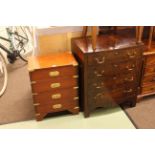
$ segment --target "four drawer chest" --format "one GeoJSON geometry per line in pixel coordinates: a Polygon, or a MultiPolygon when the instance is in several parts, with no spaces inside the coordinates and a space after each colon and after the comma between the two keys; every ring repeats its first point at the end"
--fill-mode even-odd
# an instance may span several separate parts
{"type": "Polygon", "coordinates": [[[143,44],[137,44],[134,39],[129,39],[117,38],[117,36],[111,36],[97,36],[97,47],[95,51],[93,51],[91,43],[91,38],[87,37],[88,38],[76,38],[72,39],[72,51],[74,55],[79,63],[80,79],[80,106],[84,113],[84,117],[89,117],[90,113],[97,108],[104,107],[112,107],[119,104],[128,104],[131,106],[135,106],[138,92],[140,86],[140,82],[142,63],[143,44]]]}
{"type": "Polygon", "coordinates": [[[29,57],[28,63],[28,67],[32,89],[34,104],[36,114],[36,118],[38,121],[43,119],[48,113],[53,113],[62,111],[66,111],[66,110],[76,115],[79,111],[79,107],[78,84],[78,65],[72,54],[69,52],[63,52],[61,53],[55,53],[44,56],[37,56],[29,57]]]}

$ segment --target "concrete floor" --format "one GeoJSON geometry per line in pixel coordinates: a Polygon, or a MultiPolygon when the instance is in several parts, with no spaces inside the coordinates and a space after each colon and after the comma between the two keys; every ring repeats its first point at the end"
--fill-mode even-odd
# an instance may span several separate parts
{"type": "Polygon", "coordinates": [[[85,119],[83,116],[83,112],[78,115],[72,115],[70,114],[58,116],[47,118],[42,121],[38,122],[34,120],[21,122],[3,125],[0,126],[0,129],[4,129],[8,128],[13,129],[52,129],[56,128],[61,129],[102,129],[106,128],[113,129],[122,129],[120,128],[127,129],[132,129],[136,128],[134,126],[126,115],[120,107],[117,107],[113,109],[99,109],[94,112],[90,115],[90,117],[85,119]]]}

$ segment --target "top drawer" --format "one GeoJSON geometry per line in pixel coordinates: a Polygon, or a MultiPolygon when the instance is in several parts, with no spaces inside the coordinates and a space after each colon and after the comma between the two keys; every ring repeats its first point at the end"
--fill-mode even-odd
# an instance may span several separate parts
{"type": "Polygon", "coordinates": [[[65,77],[69,77],[74,76],[78,74],[77,67],[73,66],[64,66],[60,67],[55,67],[44,69],[35,70],[32,72],[30,72],[30,77],[31,81],[38,81],[47,79],[47,80],[52,78],[63,77],[61,76],[65,77]]]}
{"type": "Polygon", "coordinates": [[[88,55],[88,65],[98,65],[109,64],[109,61],[113,61],[120,62],[126,60],[134,60],[138,58],[142,55],[142,49],[140,48],[129,48],[127,49],[118,49],[111,51],[106,51],[95,53],[95,52],[88,55]]]}

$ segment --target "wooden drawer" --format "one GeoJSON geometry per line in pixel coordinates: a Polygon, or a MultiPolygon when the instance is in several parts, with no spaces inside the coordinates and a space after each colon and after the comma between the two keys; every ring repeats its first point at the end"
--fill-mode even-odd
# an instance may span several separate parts
{"type": "Polygon", "coordinates": [[[129,62],[117,63],[112,62],[107,65],[97,66],[95,66],[89,67],[88,72],[88,77],[91,77],[89,78],[94,77],[92,78],[97,77],[109,76],[116,75],[125,73],[129,74],[128,73],[134,74],[135,73],[137,68],[136,67],[136,62],[134,61],[127,61],[129,62]]]}
{"type": "Polygon", "coordinates": [[[148,55],[150,56],[146,56],[146,60],[145,65],[146,67],[151,65],[155,65],[155,55],[148,55]]]}
{"type": "Polygon", "coordinates": [[[62,78],[60,81],[56,79],[54,79],[43,81],[37,81],[33,83],[32,84],[32,92],[35,93],[39,93],[47,91],[49,91],[53,92],[53,90],[61,89],[66,88],[72,88],[77,86],[78,84],[77,79],[73,78],[62,78]]]}
{"type": "Polygon", "coordinates": [[[36,113],[46,113],[55,112],[64,111],[70,109],[75,109],[73,108],[78,109],[78,105],[76,101],[73,101],[68,103],[62,104],[61,102],[57,104],[50,104],[42,106],[35,106],[35,109],[36,113]]]}
{"type": "Polygon", "coordinates": [[[34,104],[45,105],[51,103],[49,104],[55,103],[56,103],[56,104],[61,102],[63,104],[69,101],[78,100],[78,92],[77,90],[72,88],[70,88],[66,89],[54,90],[52,93],[51,91],[45,92],[39,94],[33,95],[34,103],[34,104]]]}
{"type": "Polygon", "coordinates": [[[151,66],[147,66],[145,69],[144,67],[144,76],[150,75],[151,74],[155,74],[155,65],[151,66]]]}
{"type": "Polygon", "coordinates": [[[142,85],[147,85],[153,83],[151,84],[155,83],[155,74],[152,75],[144,76],[142,81],[142,85]]]}
{"type": "Polygon", "coordinates": [[[111,76],[106,76],[94,78],[90,78],[89,76],[88,85],[89,90],[94,89],[92,90],[100,89],[106,87],[104,88],[109,88],[114,89],[124,85],[129,85],[127,86],[134,85],[136,86],[137,80],[136,74],[134,73],[130,73],[126,74],[118,74],[111,76]]]}
{"type": "Polygon", "coordinates": [[[133,60],[135,60],[141,56],[141,52],[139,50],[141,49],[137,48],[130,49],[129,48],[127,49],[120,50],[120,49],[112,51],[106,51],[95,53],[90,53],[88,56],[88,65],[98,65],[109,64],[110,61],[117,62],[133,60]]]}
{"type": "Polygon", "coordinates": [[[77,67],[69,65],[69,66],[53,67],[45,69],[34,70],[33,72],[30,72],[30,77],[31,81],[36,81],[53,79],[60,77],[73,77],[73,76],[78,74],[77,67]]]}
{"type": "Polygon", "coordinates": [[[121,101],[131,97],[136,96],[136,91],[134,87],[129,87],[127,88],[119,88],[112,91],[106,92],[102,92],[94,94],[88,94],[88,104],[95,104],[99,105],[99,104],[103,105],[104,104],[109,104],[107,105],[111,104],[116,103],[122,102],[121,101]]]}
{"type": "Polygon", "coordinates": [[[147,94],[155,92],[155,84],[150,84],[152,85],[143,86],[141,90],[142,94],[147,94]]]}

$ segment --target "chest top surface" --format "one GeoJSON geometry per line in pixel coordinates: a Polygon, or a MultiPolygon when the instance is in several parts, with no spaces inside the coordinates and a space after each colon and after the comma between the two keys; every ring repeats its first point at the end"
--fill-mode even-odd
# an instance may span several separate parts
{"type": "Polygon", "coordinates": [[[70,65],[76,66],[78,65],[77,62],[73,56],[71,52],[61,52],[59,53],[54,53],[43,56],[32,56],[28,58],[28,70],[31,71],[38,69],[43,69],[53,67],[67,66],[70,65]]]}
{"type": "Polygon", "coordinates": [[[78,38],[73,40],[75,44],[79,47],[82,52],[82,53],[86,54],[87,53],[94,53],[104,51],[109,51],[118,49],[122,49],[136,46],[141,45],[143,44],[138,44],[137,45],[136,40],[134,36],[121,35],[123,36],[117,35],[101,35],[97,37],[97,42],[96,49],[94,52],[92,48],[91,37],[82,38],[78,38]]]}

